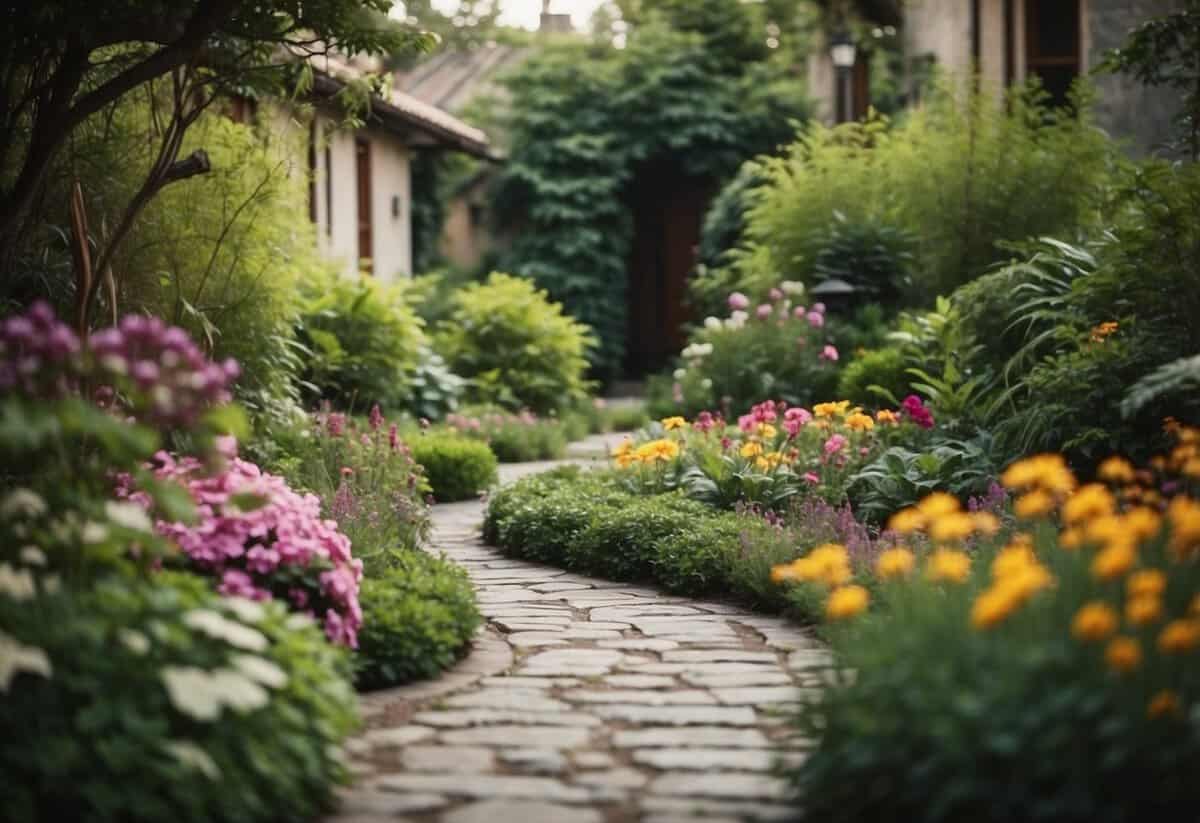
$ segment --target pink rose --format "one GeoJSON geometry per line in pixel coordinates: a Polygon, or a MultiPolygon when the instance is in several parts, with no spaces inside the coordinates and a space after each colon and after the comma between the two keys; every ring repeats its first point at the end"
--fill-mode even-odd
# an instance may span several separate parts
{"type": "Polygon", "coordinates": [[[750,304],[749,298],[744,294],[740,292],[732,292],[728,298],[728,305],[733,310],[744,310],[748,308],[750,304]]]}
{"type": "Polygon", "coordinates": [[[827,344],[823,347],[822,351],[819,355],[820,359],[836,362],[839,357],[838,350],[832,345],[827,344]]]}

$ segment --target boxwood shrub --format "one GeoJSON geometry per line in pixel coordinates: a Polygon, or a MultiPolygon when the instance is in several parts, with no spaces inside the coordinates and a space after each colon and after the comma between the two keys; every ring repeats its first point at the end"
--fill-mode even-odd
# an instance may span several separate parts
{"type": "Polygon", "coordinates": [[[418,551],[409,550],[394,553],[394,565],[377,576],[364,579],[360,594],[364,617],[356,661],[357,684],[364,689],[381,688],[433,676],[456,661],[465,651],[481,620],[475,601],[473,589],[464,571],[448,560],[418,551]]]}
{"type": "Polygon", "coordinates": [[[485,443],[463,437],[436,434],[414,439],[410,444],[413,458],[423,467],[434,498],[440,502],[451,502],[473,498],[486,489],[496,480],[498,462],[495,455],[485,443]]]}

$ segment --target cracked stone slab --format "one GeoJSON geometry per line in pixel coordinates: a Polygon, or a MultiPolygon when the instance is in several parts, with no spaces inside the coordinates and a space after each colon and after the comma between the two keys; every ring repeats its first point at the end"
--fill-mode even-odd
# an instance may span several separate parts
{"type": "Polygon", "coordinates": [[[801,690],[793,686],[764,686],[754,687],[714,688],[712,692],[720,703],[727,705],[779,705],[799,702],[803,694],[801,690]]]}
{"type": "Polygon", "coordinates": [[[567,770],[568,762],[560,751],[549,748],[541,747],[539,748],[528,748],[506,749],[500,750],[498,755],[501,762],[535,774],[559,774],[567,770]]]}
{"type": "Polygon", "coordinates": [[[534,727],[518,725],[500,725],[458,729],[442,732],[439,736],[440,741],[450,744],[473,745],[485,745],[510,747],[515,743],[536,747],[571,749],[586,745],[592,737],[591,728],[578,726],[550,727],[534,727]]]}
{"type": "Polygon", "coordinates": [[[576,784],[597,787],[620,789],[639,789],[646,785],[649,779],[647,775],[638,770],[626,767],[622,767],[604,771],[589,771],[576,775],[573,780],[576,784]]]}
{"type": "Polygon", "coordinates": [[[691,798],[711,798],[756,799],[785,797],[788,791],[786,782],[778,778],[754,774],[730,773],[709,773],[701,774],[679,773],[667,773],[656,778],[648,787],[649,794],[680,796],[691,798]]]}
{"type": "Polygon", "coordinates": [[[672,649],[678,648],[679,643],[673,640],[657,638],[627,638],[618,640],[602,640],[597,643],[598,648],[631,651],[643,651],[660,652],[672,649]]]}
{"type": "Polygon", "coordinates": [[[778,657],[775,653],[769,652],[738,650],[719,650],[715,651],[682,649],[664,652],[661,657],[664,662],[703,663],[734,662],[778,664],[778,657]]]}
{"type": "Polygon", "coordinates": [[[381,728],[368,730],[360,739],[364,741],[369,745],[377,748],[400,747],[409,745],[432,737],[434,733],[432,729],[422,726],[410,725],[391,728],[381,728]]]}
{"type": "Polygon", "coordinates": [[[759,722],[755,712],[748,707],[734,706],[658,706],[607,704],[597,704],[589,708],[590,712],[602,718],[638,724],[703,725],[754,726],[759,722]]]}
{"type": "Polygon", "coordinates": [[[631,689],[596,690],[575,689],[562,693],[562,699],[574,703],[632,704],[654,706],[681,705],[715,705],[719,701],[706,691],[681,689],[656,691],[642,687],[631,689]]]}
{"type": "MultiPolygon", "coordinates": [[[[413,719],[418,723],[441,728],[461,728],[475,726],[520,724],[532,726],[601,726],[601,720],[594,715],[575,712],[527,712],[510,710],[464,709],[462,710],[428,711],[417,713],[413,719]]],[[[736,707],[721,707],[733,710],[736,707]]]]}
{"type": "Polygon", "coordinates": [[[449,798],[442,794],[424,793],[415,793],[400,795],[390,792],[384,792],[361,789],[351,789],[339,793],[340,800],[338,811],[343,815],[378,816],[392,817],[403,814],[425,812],[440,808],[450,803],[449,798]]]}
{"type": "Polygon", "coordinates": [[[681,674],[681,679],[688,684],[704,688],[732,688],[756,686],[781,686],[793,684],[792,676],[784,672],[772,669],[759,672],[710,673],[690,671],[681,674]]]}
{"type": "Polygon", "coordinates": [[[492,750],[480,747],[433,745],[414,745],[404,749],[402,759],[405,769],[415,772],[428,772],[481,773],[489,771],[494,767],[495,758],[492,750]]]}
{"type": "Polygon", "coordinates": [[[636,763],[667,771],[743,771],[764,772],[769,771],[775,766],[780,754],[772,749],[732,748],[683,748],[640,749],[632,751],[632,759],[636,763]]]}
{"type": "Polygon", "coordinates": [[[540,691],[526,689],[498,687],[456,695],[446,700],[446,705],[456,707],[538,712],[570,711],[570,706],[562,701],[548,697],[540,691]]]}
{"type": "Polygon", "coordinates": [[[648,689],[671,688],[677,685],[675,679],[666,675],[634,674],[616,674],[604,678],[604,683],[615,688],[636,689],[648,689]]]}

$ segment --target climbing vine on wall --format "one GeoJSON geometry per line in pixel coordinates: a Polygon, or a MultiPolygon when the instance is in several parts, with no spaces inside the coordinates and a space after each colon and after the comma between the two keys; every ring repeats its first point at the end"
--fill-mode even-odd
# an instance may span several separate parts
{"type": "Polygon", "coordinates": [[[646,164],[670,162],[689,177],[723,181],[746,159],[789,141],[807,108],[799,82],[766,61],[734,62],[704,32],[682,31],[661,21],[637,29],[624,49],[585,43],[557,43],[529,60],[506,81],[511,100],[506,126],[512,143],[507,166],[496,192],[495,212],[512,222],[517,237],[505,262],[508,269],[536,280],[578,318],[593,327],[601,343],[593,353],[593,368],[599,377],[614,377],[621,367],[626,331],[627,261],[633,234],[632,218],[623,199],[626,187],[646,164]]]}

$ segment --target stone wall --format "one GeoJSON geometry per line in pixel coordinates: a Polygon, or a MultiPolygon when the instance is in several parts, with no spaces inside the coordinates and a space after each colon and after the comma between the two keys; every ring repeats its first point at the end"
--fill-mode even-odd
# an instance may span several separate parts
{"type": "MultiPolygon", "coordinates": [[[[1128,142],[1130,152],[1138,157],[1148,154],[1163,144],[1170,134],[1170,123],[1179,106],[1178,94],[1172,90],[1146,87],[1126,76],[1100,74],[1092,77],[1097,91],[1096,111],[1098,124],[1116,138],[1128,142]]],[[[1185,0],[1091,0],[1086,5],[1084,24],[1088,32],[1089,51],[1087,65],[1095,67],[1100,61],[1105,50],[1122,46],[1130,30],[1149,18],[1163,15],[1182,8],[1185,0]]]]}

